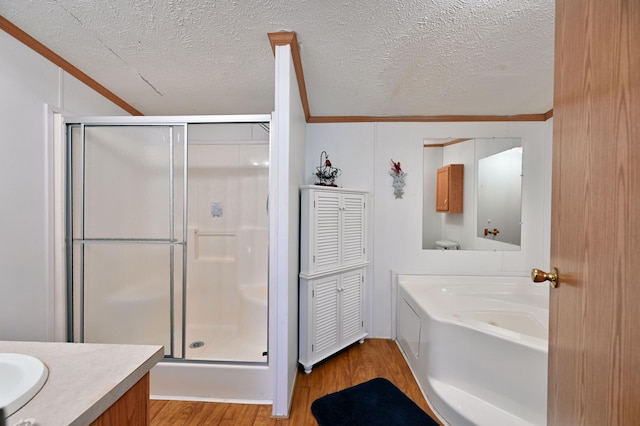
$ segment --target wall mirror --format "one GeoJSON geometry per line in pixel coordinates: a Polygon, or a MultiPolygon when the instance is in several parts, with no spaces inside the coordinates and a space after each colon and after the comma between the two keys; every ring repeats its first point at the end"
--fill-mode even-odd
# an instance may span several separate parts
{"type": "Polygon", "coordinates": [[[522,170],[523,143],[521,138],[449,138],[447,139],[424,139],[423,156],[423,222],[422,249],[520,251],[521,237],[522,170]],[[436,194],[438,170],[448,165],[462,165],[464,169],[461,188],[463,203],[462,213],[436,212],[436,194]]]}

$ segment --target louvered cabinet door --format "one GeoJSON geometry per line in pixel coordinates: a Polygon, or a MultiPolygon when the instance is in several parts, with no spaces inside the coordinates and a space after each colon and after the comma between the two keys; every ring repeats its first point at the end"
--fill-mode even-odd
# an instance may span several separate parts
{"type": "Polygon", "coordinates": [[[335,275],[313,281],[312,302],[312,333],[311,348],[313,359],[321,359],[337,350],[339,346],[339,332],[338,328],[339,320],[339,299],[340,275],[335,275]]]}
{"type": "Polygon", "coordinates": [[[351,194],[347,193],[342,196],[341,210],[342,214],[341,227],[341,262],[342,266],[347,266],[365,262],[365,243],[364,239],[365,235],[364,231],[365,219],[365,198],[364,194],[351,194]]]}
{"type": "Polygon", "coordinates": [[[332,192],[322,191],[316,191],[314,198],[314,226],[315,230],[314,234],[313,255],[313,272],[319,272],[337,268],[341,265],[341,249],[340,226],[341,213],[340,209],[341,205],[341,194],[332,192]]]}
{"type": "Polygon", "coordinates": [[[367,334],[364,328],[363,319],[364,267],[351,270],[314,279],[301,278],[300,305],[300,320],[299,361],[304,367],[306,374],[311,372],[313,365],[359,340],[362,344],[367,334]]]}
{"type": "Polygon", "coordinates": [[[364,330],[363,317],[363,295],[364,269],[358,269],[356,270],[344,273],[341,276],[339,291],[340,295],[340,342],[346,342],[350,343],[361,338],[364,330]]]}

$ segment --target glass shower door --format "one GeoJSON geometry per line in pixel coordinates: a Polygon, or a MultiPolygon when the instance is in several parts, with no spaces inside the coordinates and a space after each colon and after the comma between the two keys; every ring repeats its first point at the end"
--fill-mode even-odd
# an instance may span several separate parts
{"type": "Polygon", "coordinates": [[[73,333],[75,341],[97,343],[161,344],[165,346],[165,355],[182,358],[181,320],[182,294],[186,273],[184,269],[185,235],[184,231],[186,150],[184,125],[143,125],[97,126],[81,125],[72,127],[69,149],[71,169],[68,210],[73,212],[72,223],[68,225],[73,243],[67,256],[71,261],[74,312],[73,333]]]}

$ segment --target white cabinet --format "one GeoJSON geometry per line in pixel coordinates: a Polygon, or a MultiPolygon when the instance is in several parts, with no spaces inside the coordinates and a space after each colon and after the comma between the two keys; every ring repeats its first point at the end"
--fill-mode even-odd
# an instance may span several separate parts
{"type": "Polygon", "coordinates": [[[363,342],[367,334],[364,327],[363,298],[365,289],[366,247],[366,192],[348,189],[313,186],[302,187],[300,301],[300,320],[299,361],[305,368],[306,373],[310,372],[314,364],[357,341],[363,342]]]}
{"type": "Polygon", "coordinates": [[[336,188],[312,186],[306,186],[302,188],[301,199],[302,213],[301,222],[301,234],[303,239],[301,247],[301,271],[308,274],[312,274],[366,262],[365,230],[365,215],[366,193],[361,191],[348,190],[341,188],[336,188]]]}

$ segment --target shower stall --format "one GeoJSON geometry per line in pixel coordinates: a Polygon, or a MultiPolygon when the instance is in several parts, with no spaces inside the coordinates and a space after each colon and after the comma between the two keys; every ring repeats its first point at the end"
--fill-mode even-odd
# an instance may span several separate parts
{"type": "MultiPolygon", "coordinates": [[[[222,365],[226,368],[259,369],[264,376],[268,360],[268,212],[270,115],[253,116],[157,117],[87,117],[67,121],[67,278],[68,336],[75,342],[130,344],[162,344],[165,349],[165,364],[201,366],[222,365]]],[[[155,378],[156,385],[164,380],[161,374],[155,378]]],[[[154,374],[152,370],[152,395],[154,391],[154,374]]]]}

